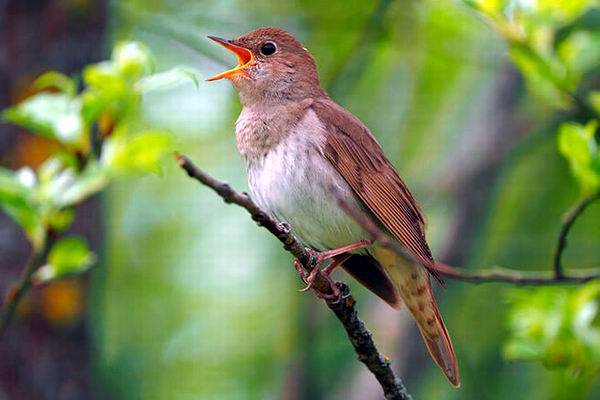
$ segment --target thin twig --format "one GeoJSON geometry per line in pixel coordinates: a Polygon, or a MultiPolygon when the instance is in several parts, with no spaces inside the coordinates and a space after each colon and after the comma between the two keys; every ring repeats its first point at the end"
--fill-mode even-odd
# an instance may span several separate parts
{"type": "Polygon", "coordinates": [[[581,271],[576,274],[572,273],[559,279],[556,278],[553,273],[539,273],[515,271],[515,270],[497,267],[491,270],[469,273],[437,261],[434,267],[437,272],[444,277],[476,284],[483,283],[506,283],[515,285],[526,286],[556,285],[565,284],[582,284],[595,279],[600,279],[600,273],[597,269],[584,273],[581,271]]]}
{"type": "MultiPolygon", "coordinates": [[[[343,300],[338,302],[327,301],[328,306],[340,321],[344,327],[359,359],[374,375],[382,387],[386,400],[407,400],[411,398],[401,380],[395,374],[391,367],[389,362],[378,350],[369,331],[358,317],[355,307],[355,300],[350,294],[346,284],[337,284],[343,294],[343,300]]],[[[265,228],[280,240],[284,244],[284,248],[300,261],[308,273],[315,267],[315,261],[296,237],[290,231],[289,226],[279,223],[258,207],[246,193],[240,193],[231,188],[227,183],[214,178],[204,172],[194,165],[188,157],[181,155],[175,155],[181,168],[185,170],[190,177],[211,188],[227,203],[232,203],[245,208],[258,225],[265,228]]],[[[330,287],[326,280],[318,274],[313,287],[321,291],[331,293],[330,287]]]]}
{"type": "MultiPolygon", "coordinates": [[[[554,274],[526,274],[522,272],[508,269],[500,269],[470,273],[442,263],[436,262],[433,266],[423,264],[409,251],[397,241],[393,240],[385,233],[364,213],[348,205],[343,198],[336,193],[332,186],[330,189],[336,198],[340,207],[362,227],[370,236],[372,240],[376,241],[381,245],[397,253],[409,262],[422,264],[424,267],[432,269],[444,277],[474,283],[483,283],[500,282],[518,285],[543,285],[583,283],[600,278],[600,271],[596,270],[585,274],[576,275],[572,274],[563,274],[558,277],[554,274]]],[[[588,201],[581,204],[568,214],[564,222],[567,226],[564,233],[565,242],[570,226],[574,221],[593,200],[588,198],[588,201]]],[[[561,252],[564,247],[562,243],[561,252]]]]}
{"type": "Polygon", "coordinates": [[[567,237],[574,222],[585,210],[589,205],[600,198],[600,192],[593,195],[583,198],[564,216],[557,241],[557,245],[554,258],[554,277],[558,280],[565,278],[562,263],[562,256],[567,244],[567,237]]]}
{"type": "Polygon", "coordinates": [[[33,252],[23,272],[19,281],[15,287],[9,289],[5,302],[0,313],[0,338],[2,337],[11,321],[15,311],[20,301],[32,285],[31,279],[33,275],[43,264],[54,242],[53,234],[48,234],[41,248],[33,252]]]}

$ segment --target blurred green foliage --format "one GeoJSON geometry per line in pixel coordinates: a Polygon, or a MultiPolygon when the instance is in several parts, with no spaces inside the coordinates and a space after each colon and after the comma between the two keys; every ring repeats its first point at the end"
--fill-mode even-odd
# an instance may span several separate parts
{"type": "Polygon", "coordinates": [[[512,0],[465,0],[467,4],[478,10],[488,18],[496,30],[506,41],[509,47],[509,55],[525,77],[531,91],[553,106],[567,108],[574,100],[576,91],[586,73],[596,68],[600,62],[600,11],[593,7],[598,5],[597,0],[575,0],[571,1],[555,0],[526,1],[512,0]]]}
{"type": "Polygon", "coordinates": [[[86,241],[80,237],[76,236],[68,236],[61,239],[53,246],[48,255],[47,264],[38,269],[33,276],[34,282],[47,282],[79,274],[86,271],[95,261],[95,256],[90,250],[86,241]]]}
{"type": "Polygon", "coordinates": [[[600,363],[600,318],[598,310],[600,299],[599,283],[593,282],[576,289],[551,287],[532,290],[515,290],[510,292],[508,297],[511,308],[507,316],[510,334],[503,347],[504,357],[508,360],[523,360],[540,362],[552,375],[547,396],[556,399],[581,399],[594,398],[597,386],[600,363]]]}
{"type": "MultiPolygon", "coordinates": [[[[506,40],[511,58],[525,78],[530,90],[552,108],[577,111],[569,117],[583,120],[585,124],[572,121],[561,123],[558,129],[558,149],[566,159],[584,197],[598,196],[600,173],[597,137],[598,107],[594,102],[595,92],[585,80],[597,76],[600,63],[600,12],[597,1],[566,1],[550,0],[532,2],[483,0],[467,1],[467,3],[487,17],[498,33],[506,40]]],[[[505,359],[539,361],[550,368],[565,368],[572,373],[561,377],[564,387],[555,391],[554,398],[583,398],[588,396],[600,369],[600,339],[598,303],[600,299],[597,283],[590,283],[579,288],[514,289],[509,294],[508,329],[509,336],[504,346],[505,359]]]]}
{"type": "MultiPolygon", "coordinates": [[[[598,192],[600,170],[596,129],[600,103],[597,81],[600,56],[599,8],[596,0],[515,0],[332,2],[218,2],[129,0],[114,2],[114,48],[111,60],[87,67],[79,79],[49,71],[35,82],[39,93],[3,113],[4,118],[61,144],[61,150],[37,169],[0,170],[0,204],[23,228],[38,249],[49,229],[63,231],[71,225],[76,205],[114,181],[106,195],[106,253],[99,257],[107,267],[94,273],[93,325],[100,398],[276,399],[295,389],[301,398],[348,398],[361,369],[337,323],[293,290],[299,286],[288,257],[269,236],[256,229],[242,212],[217,202],[212,194],[200,191],[172,166],[166,168],[164,181],[137,179],[141,174],[161,172],[160,159],[175,144],[201,162],[202,166],[238,186],[244,186],[243,165],[234,151],[233,125],[240,104],[227,84],[204,85],[199,92],[194,70],[177,66],[183,60],[211,73],[224,68],[226,56],[201,36],[209,33],[231,38],[260,25],[281,25],[296,34],[317,58],[323,84],[334,98],[366,122],[425,207],[432,246],[438,254],[459,204],[451,192],[452,171],[467,170],[480,159],[479,146],[491,137],[495,109],[488,105],[507,58],[519,68],[529,91],[511,93],[517,106],[513,112],[528,121],[527,132],[495,179],[486,213],[475,222],[477,235],[465,265],[479,268],[500,264],[517,268],[548,269],[562,214],[578,195],[588,196],[598,192]]],[[[406,380],[415,398],[474,399],[566,399],[591,398],[599,393],[598,285],[509,290],[505,302],[497,286],[463,286],[450,282],[440,302],[458,354],[463,380],[461,391],[450,389],[435,369],[417,361],[418,371],[407,371],[406,380]]],[[[81,238],[68,237],[57,243],[36,279],[56,279],[86,270],[95,258],[81,238]]],[[[567,257],[570,266],[598,266],[598,210],[591,207],[572,230],[567,257]]],[[[380,342],[394,333],[367,311],[363,314],[380,342]]],[[[368,296],[355,284],[364,311],[369,310],[368,296]]],[[[410,351],[406,340],[392,360],[410,351]]]]}
{"type": "Polygon", "coordinates": [[[574,123],[565,123],[561,125],[558,136],[558,144],[560,151],[569,162],[570,167],[573,174],[576,178],[581,188],[583,195],[594,195],[600,188],[600,154],[595,136],[598,125],[598,120],[593,120],[584,126],[574,123]]]}
{"type": "MultiPolygon", "coordinates": [[[[322,83],[334,99],[366,122],[426,210],[433,252],[439,254],[458,205],[452,193],[452,172],[466,170],[492,153],[478,153],[499,124],[491,99],[509,58],[521,68],[529,90],[512,92],[514,120],[525,119],[525,136],[501,167],[483,217],[471,220],[477,234],[465,266],[482,268],[498,264],[517,268],[548,269],[562,213],[577,199],[578,189],[559,151],[555,134],[562,122],[587,126],[600,98],[590,86],[597,71],[595,26],[593,2],[557,2],[558,11],[541,1],[472,2],[478,11],[460,1],[317,1],[197,2],[190,0],[163,2],[127,0],[114,5],[114,40],[136,38],[151,47],[161,70],[183,60],[211,76],[235,61],[204,37],[207,33],[232,38],[259,26],[274,25],[288,29],[304,43],[318,62],[322,83]]],[[[283,398],[287,393],[308,399],[347,399],[359,392],[355,386],[361,369],[336,322],[311,301],[295,294],[298,283],[288,257],[271,238],[256,229],[241,211],[221,204],[211,193],[200,190],[172,166],[161,182],[135,181],[113,186],[108,197],[106,271],[98,271],[95,311],[99,376],[108,396],[123,398],[191,398],[248,399],[283,398]]],[[[544,368],[540,362],[505,362],[501,349],[513,330],[506,322],[516,302],[504,302],[500,286],[465,286],[449,282],[440,303],[458,354],[463,380],[461,391],[449,389],[435,368],[427,369],[426,351],[405,340],[395,346],[384,341],[395,334],[370,313],[372,299],[355,284],[351,289],[359,295],[361,314],[393,361],[412,351],[421,358],[401,374],[416,398],[452,399],[567,398],[561,390],[583,385],[578,377],[572,386],[565,383],[572,378],[544,368]]],[[[196,93],[192,84],[145,98],[141,109],[146,120],[176,132],[180,146],[207,170],[239,187],[245,186],[244,166],[235,151],[233,127],[240,103],[227,82],[206,84],[196,93]]],[[[597,249],[597,208],[590,208],[573,229],[566,258],[570,266],[595,267],[600,260],[597,249]]],[[[583,392],[570,391],[574,399],[599,393],[589,387],[583,392]]],[[[585,374],[586,385],[599,381],[592,374],[585,374]]],[[[399,318],[390,311],[387,320],[399,318]]]]}
{"type": "MultiPolygon", "coordinates": [[[[0,207],[25,229],[35,251],[39,251],[50,232],[60,232],[69,229],[74,217],[74,208],[86,199],[104,189],[113,178],[129,174],[160,173],[160,160],[171,147],[172,139],[166,131],[145,129],[139,118],[139,108],[142,95],[149,91],[177,85],[184,79],[195,78],[191,70],[180,68],[152,75],[153,66],[151,56],[142,44],[135,42],[123,42],[116,45],[110,60],[86,67],[82,74],[83,90],[78,93],[79,82],[54,70],[41,75],[32,85],[39,92],[3,112],[2,119],[21,126],[32,133],[52,139],[61,145],[36,171],[27,166],[15,171],[0,169],[0,207]]],[[[50,251],[47,264],[34,275],[37,281],[53,280],[85,271],[95,259],[82,238],[67,237],[58,241],[50,251]]]]}
{"type": "Polygon", "coordinates": [[[600,304],[600,283],[591,282],[575,290],[564,288],[540,288],[533,290],[513,290],[508,297],[511,308],[508,318],[508,324],[511,334],[504,346],[503,352],[506,359],[523,359],[542,362],[546,367],[565,367],[575,374],[584,374],[593,378],[598,374],[600,366],[600,315],[598,311],[600,304]]]}

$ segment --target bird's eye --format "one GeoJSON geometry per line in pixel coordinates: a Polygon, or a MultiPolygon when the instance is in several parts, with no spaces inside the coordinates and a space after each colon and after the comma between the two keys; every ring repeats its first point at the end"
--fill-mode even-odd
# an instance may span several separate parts
{"type": "Polygon", "coordinates": [[[266,42],[268,43],[263,44],[261,48],[260,47],[260,51],[263,55],[267,56],[271,55],[275,53],[277,49],[274,43],[270,42],[266,42]]]}

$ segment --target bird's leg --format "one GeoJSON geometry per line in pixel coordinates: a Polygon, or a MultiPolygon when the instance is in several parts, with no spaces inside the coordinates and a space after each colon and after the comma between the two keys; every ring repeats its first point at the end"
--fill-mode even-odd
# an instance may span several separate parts
{"type": "MultiPolygon", "coordinates": [[[[321,269],[316,265],[308,275],[302,268],[303,275],[304,273],[303,279],[307,286],[299,291],[303,292],[307,291],[312,288],[315,280],[318,273],[320,273],[325,279],[330,280],[330,275],[332,271],[350,257],[350,254],[345,254],[335,259],[325,268],[321,269]]],[[[333,285],[331,285],[333,291],[333,285]]]]}
{"type": "Polygon", "coordinates": [[[370,246],[373,242],[369,240],[363,240],[335,249],[319,252],[309,248],[305,249],[314,261],[314,267],[308,275],[297,258],[294,263],[297,270],[307,285],[302,291],[306,291],[312,288],[315,290],[315,294],[320,298],[341,300],[341,294],[335,283],[330,276],[334,269],[340,265],[350,257],[349,252],[355,250],[370,246]],[[318,273],[329,283],[332,294],[325,293],[312,287],[318,273]],[[320,267],[327,259],[335,259],[326,267],[320,270],[320,267]]]}
{"type": "Polygon", "coordinates": [[[315,254],[317,259],[317,265],[320,265],[324,261],[332,258],[336,256],[348,253],[351,251],[363,248],[368,247],[374,242],[370,240],[360,240],[360,241],[338,248],[325,251],[321,252],[315,252],[312,250],[315,254]]]}

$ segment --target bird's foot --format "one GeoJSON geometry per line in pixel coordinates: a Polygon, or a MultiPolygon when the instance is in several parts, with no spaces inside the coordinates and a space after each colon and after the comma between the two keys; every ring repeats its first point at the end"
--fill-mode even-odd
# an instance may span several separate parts
{"type": "Polygon", "coordinates": [[[367,247],[371,245],[373,241],[367,240],[362,240],[355,243],[336,249],[319,252],[309,248],[306,249],[310,256],[313,264],[313,269],[308,274],[302,264],[298,259],[294,259],[294,266],[303,280],[308,285],[299,291],[305,292],[312,288],[315,292],[315,296],[328,300],[335,300],[334,303],[339,302],[343,297],[335,281],[330,276],[334,269],[340,265],[351,256],[348,252],[358,249],[367,247]],[[319,274],[328,284],[329,288],[324,291],[313,286],[319,274]],[[330,259],[334,259],[328,266],[322,269],[320,267],[323,263],[330,259]]]}
{"type": "Polygon", "coordinates": [[[338,260],[334,260],[330,265],[322,270],[316,265],[308,274],[298,259],[295,259],[294,264],[301,277],[307,286],[299,291],[306,292],[312,288],[318,298],[329,300],[334,300],[335,303],[339,302],[342,298],[341,293],[334,280],[330,276],[330,272],[325,271],[334,264],[338,265],[345,260],[348,256],[342,257],[338,260]],[[327,289],[321,290],[314,285],[318,275],[321,275],[321,277],[328,285],[327,289]]]}

